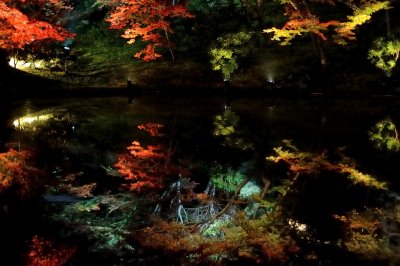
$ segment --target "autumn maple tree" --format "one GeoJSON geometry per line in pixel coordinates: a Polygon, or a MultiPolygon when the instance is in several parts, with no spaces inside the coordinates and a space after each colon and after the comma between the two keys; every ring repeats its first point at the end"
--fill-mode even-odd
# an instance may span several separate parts
{"type": "Polygon", "coordinates": [[[64,41],[66,38],[74,36],[62,27],[64,17],[71,8],[62,0],[2,0],[0,3],[0,49],[8,53],[15,52],[19,50],[34,50],[39,45],[44,42],[51,41],[64,41]]]}
{"type": "Polygon", "coordinates": [[[135,54],[135,57],[142,59],[146,61],[154,60],[162,56],[156,51],[156,47],[166,47],[170,52],[173,60],[174,56],[172,49],[172,43],[169,36],[173,31],[169,20],[175,17],[190,18],[192,16],[184,6],[180,4],[176,4],[175,1],[153,0],[111,0],[106,3],[112,8],[106,21],[110,23],[110,28],[113,29],[125,30],[121,37],[128,39],[128,43],[132,45],[139,37],[143,41],[148,43],[144,49],[135,54]]]}
{"type": "Polygon", "coordinates": [[[323,15],[315,13],[311,7],[323,4],[329,4],[332,10],[336,4],[342,4],[342,2],[334,0],[309,0],[305,1],[295,0],[278,0],[285,6],[285,14],[288,18],[287,22],[280,28],[272,27],[263,31],[273,34],[272,39],[280,42],[281,45],[288,45],[297,36],[301,36],[308,33],[312,38],[320,60],[321,65],[326,65],[326,57],[323,48],[323,42],[329,38],[336,43],[342,45],[347,44],[348,41],[355,40],[355,31],[357,27],[371,20],[373,14],[381,10],[389,9],[390,1],[363,0],[359,1],[348,0],[344,2],[349,11],[345,18],[339,20],[336,16],[334,19],[322,19],[323,15]]]}

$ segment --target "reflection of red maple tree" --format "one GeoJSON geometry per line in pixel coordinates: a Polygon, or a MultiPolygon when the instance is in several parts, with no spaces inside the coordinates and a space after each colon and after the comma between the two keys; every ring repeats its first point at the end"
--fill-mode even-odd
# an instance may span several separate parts
{"type": "Polygon", "coordinates": [[[65,265],[70,259],[74,254],[76,252],[76,248],[69,248],[61,246],[55,246],[53,242],[48,240],[41,237],[35,236],[32,239],[30,249],[28,254],[28,258],[27,265],[30,266],[58,266],[65,265]]]}
{"type": "Polygon", "coordinates": [[[118,157],[118,160],[115,166],[120,174],[129,182],[129,189],[132,191],[139,191],[145,188],[158,188],[162,187],[162,179],[169,173],[165,166],[168,157],[166,152],[161,145],[154,146],[150,145],[146,147],[142,147],[140,143],[135,141],[127,148],[130,152],[130,154],[123,154],[118,157]]]}
{"type": "Polygon", "coordinates": [[[113,7],[109,17],[105,20],[111,24],[110,29],[124,29],[125,31],[122,37],[128,39],[130,44],[136,41],[139,37],[144,41],[150,43],[142,50],[134,55],[136,57],[147,61],[154,60],[162,56],[154,50],[157,47],[167,47],[171,53],[173,58],[172,45],[168,35],[172,33],[172,29],[168,20],[169,19],[175,17],[192,17],[192,16],[183,5],[177,4],[173,6],[172,1],[156,0],[112,0],[109,4],[113,7]]]}
{"type": "Polygon", "coordinates": [[[13,186],[15,186],[17,190],[21,195],[25,195],[31,188],[33,182],[35,178],[39,171],[36,168],[32,167],[28,164],[28,160],[33,155],[28,151],[16,151],[12,149],[5,153],[0,153],[0,193],[4,191],[13,186]]]}
{"type": "Polygon", "coordinates": [[[164,125],[156,123],[146,123],[138,126],[138,129],[142,130],[146,132],[151,136],[160,136],[159,129],[163,128],[164,126],[164,125]]]}
{"type": "Polygon", "coordinates": [[[74,36],[60,26],[62,22],[61,20],[70,8],[64,4],[64,0],[2,0],[0,3],[0,48],[9,51],[16,49],[22,49],[28,45],[32,45],[38,43],[48,40],[59,41],[64,41],[66,38],[74,36]]]}
{"type": "MultiPolygon", "coordinates": [[[[167,146],[161,144],[151,145],[143,145],[137,141],[133,141],[131,146],[127,147],[130,152],[118,155],[116,164],[114,164],[120,174],[124,177],[127,182],[126,185],[131,191],[140,192],[147,189],[159,189],[164,188],[166,182],[171,178],[176,178],[180,174],[184,176],[189,176],[191,171],[172,162],[171,158],[174,153],[171,144],[167,146]]],[[[138,129],[143,130],[151,136],[156,137],[162,136],[159,131],[165,125],[154,123],[146,123],[138,126],[138,129]]],[[[188,162],[179,162],[185,164],[188,162]]]]}

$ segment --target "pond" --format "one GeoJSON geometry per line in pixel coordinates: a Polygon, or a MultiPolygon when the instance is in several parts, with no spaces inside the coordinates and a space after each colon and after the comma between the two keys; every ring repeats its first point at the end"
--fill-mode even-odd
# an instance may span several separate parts
{"type": "MultiPolygon", "coordinates": [[[[102,265],[147,265],[162,262],[171,265],[266,263],[281,265],[338,265],[349,261],[357,265],[399,263],[397,255],[400,229],[400,216],[396,215],[399,185],[397,179],[399,154],[397,150],[378,149],[370,135],[378,122],[389,118],[396,124],[400,106],[400,99],[389,97],[328,97],[321,95],[287,98],[256,96],[230,98],[209,95],[181,96],[155,93],[130,99],[118,96],[108,97],[49,99],[28,99],[3,103],[0,142],[3,153],[13,148],[27,173],[11,172],[11,178],[21,178],[8,186],[4,175],[0,212],[3,246],[0,265],[83,265],[98,263],[102,265]],[[29,150],[29,155],[17,154],[29,150]]],[[[386,134],[397,133],[396,129],[388,128],[386,134]]],[[[7,164],[2,162],[3,172],[7,164]]]]}

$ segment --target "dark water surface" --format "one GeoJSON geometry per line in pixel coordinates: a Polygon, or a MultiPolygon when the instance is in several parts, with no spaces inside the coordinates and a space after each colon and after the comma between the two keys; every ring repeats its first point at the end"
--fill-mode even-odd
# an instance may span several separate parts
{"type": "MultiPolygon", "coordinates": [[[[400,99],[395,98],[375,97],[365,98],[343,97],[330,99],[323,97],[312,97],[284,99],[251,97],[253,98],[240,98],[230,101],[231,110],[240,116],[240,123],[254,139],[261,138],[273,145],[282,139],[292,139],[297,145],[316,150],[328,147],[342,145],[350,147],[366,138],[367,132],[376,122],[389,116],[395,120],[400,106],[400,99]]],[[[110,125],[119,126],[134,126],[141,122],[156,121],[171,123],[176,119],[176,126],[182,126],[189,130],[207,127],[211,128],[214,116],[223,114],[227,101],[221,97],[183,97],[161,95],[145,96],[134,99],[132,104],[128,104],[128,99],[124,97],[47,99],[29,99],[12,103],[2,103],[1,112],[2,125],[11,128],[13,119],[34,114],[38,112],[49,113],[60,110],[67,111],[78,128],[81,124],[90,123],[90,127],[85,129],[100,133],[113,132],[117,135],[123,135],[128,132],[121,132],[120,128],[109,128],[110,125]]],[[[1,141],[8,141],[4,136],[1,141]]],[[[121,141],[116,138],[110,141],[121,141]]]]}
{"type": "MultiPolygon", "coordinates": [[[[358,161],[361,169],[370,173],[375,173],[388,178],[398,173],[391,161],[375,150],[368,138],[368,131],[379,121],[389,117],[395,121],[399,120],[400,99],[387,97],[339,97],[331,98],[320,96],[288,99],[259,97],[235,98],[227,102],[225,98],[204,96],[192,97],[182,97],[157,94],[137,97],[130,104],[126,97],[77,98],[53,99],[28,99],[15,102],[4,102],[1,106],[1,121],[0,148],[4,151],[10,148],[20,149],[31,148],[40,150],[38,165],[49,174],[57,175],[57,171],[67,173],[83,171],[88,179],[97,180],[98,184],[96,191],[97,195],[119,190],[112,188],[113,183],[101,184],[105,180],[100,175],[99,166],[109,167],[114,165],[117,154],[125,151],[132,141],[137,140],[150,142],[154,140],[136,127],[142,124],[151,122],[165,125],[161,131],[163,135],[163,141],[173,147],[175,151],[174,158],[176,162],[190,158],[194,162],[203,163],[217,161],[227,164],[238,165],[257,156],[264,157],[272,152],[273,147],[280,145],[283,139],[291,139],[293,144],[302,150],[318,153],[343,147],[347,155],[358,161]],[[225,146],[221,149],[221,139],[213,135],[215,117],[222,114],[229,107],[239,118],[238,128],[241,138],[253,144],[253,150],[242,152],[225,146]],[[21,123],[23,117],[30,117],[33,122],[21,123]],[[20,118],[19,124],[16,128],[12,123],[20,118]],[[47,120],[46,116],[51,114],[51,118],[47,120]]],[[[28,206],[3,206],[2,218],[5,237],[2,244],[8,245],[2,257],[6,264],[17,261],[18,253],[23,251],[30,236],[46,231],[46,220],[40,212],[47,210],[28,206]],[[13,207],[17,211],[22,213],[13,213],[13,207]]],[[[391,180],[394,190],[399,185],[395,180],[391,180]]]]}

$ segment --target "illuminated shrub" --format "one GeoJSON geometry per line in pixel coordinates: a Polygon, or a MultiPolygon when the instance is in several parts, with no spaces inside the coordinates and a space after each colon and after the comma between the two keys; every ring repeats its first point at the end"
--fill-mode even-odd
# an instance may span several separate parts
{"type": "Polygon", "coordinates": [[[400,40],[396,39],[386,39],[381,37],[374,41],[372,48],[368,52],[368,58],[377,68],[382,69],[389,77],[391,74],[393,69],[396,65],[400,54],[400,40]]]}
{"type": "Polygon", "coordinates": [[[22,196],[26,195],[30,191],[31,187],[35,180],[35,177],[39,174],[39,170],[29,165],[29,160],[32,156],[31,152],[27,151],[16,151],[11,148],[8,152],[4,153],[0,153],[0,193],[12,187],[14,187],[18,193],[22,196]]]}
{"type": "Polygon", "coordinates": [[[387,261],[389,265],[398,265],[400,260],[398,253],[398,244],[392,243],[391,238],[399,236],[399,227],[392,225],[396,225],[400,222],[398,212],[400,206],[395,206],[388,209],[376,208],[366,208],[365,210],[361,211],[352,210],[344,215],[336,215],[333,217],[342,222],[346,230],[346,234],[343,239],[344,248],[349,251],[369,260],[378,260],[387,261]]]}
{"type": "Polygon", "coordinates": [[[163,221],[158,222],[135,235],[135,238],[145,247],[163,251],[167,254],[179,254],[180,260],[180,265],[225,265],[231,262],[235,263],[242,258],[249,263],[275,265],[281,265],[288,260],[289,256],[299,251],[293,240],[289,237],[282,235],[271,227],[271,220],[263,216],[259,219],[249,220],[244,216],[239,214],[234,221],[221,224],[216,228],[212,228],[207,232],[206,237],[202,235],[192,227],[186,227],[180,224],[172,222],[168,223],[163,221]]]}
{"type": "Polygon", "coordinates": [[[373,128],[369,132],[369,137],[370,141],[374,144],[377,149],[385,151],[400,151],[400,144],[398,132],[396,127],[394,123],[389,119],[385,119],[375,124],[373,128]]]}
{"type": "Polygon", "coordinates": [[[211,177],[211,181],[214,185],[216,189],[230,193],[231,193],[235,192],[238,186],[244,181],[245,177],[245,175],[239,171],[237,171],[231,168],[225,169],[224,169],[220,166],[215,166],[217,167],[213,167],[210,171],[211,177]]]}
{"type": "Polygon", "coordinates": [[[211,62],[213,70],[220,71],[225,79],[229,79],[233,72],[237,70],[239,66],[238,64],[238,60],[248,55],[250,51],[249,45],[248,44],[251,38],[251,34],[244,32],[239,32],[237,33],[227,34],[218,38],[216,44],[211,48],[209,53],[211,57],[211,62]]]}
{"type": "Polygon", "coordinates": [[[44,238],[38,236],[34,236],[31,241],[31,243],[27,258],[27,264],[25,265],[32,266],[58,266],[65,265],[71,258],[75,254],[76,248],[72,247],[57,246],[51,241],[44,238]]]}

